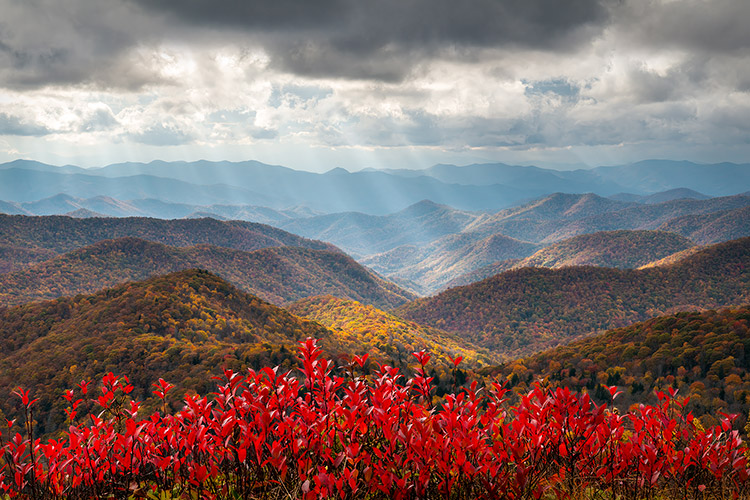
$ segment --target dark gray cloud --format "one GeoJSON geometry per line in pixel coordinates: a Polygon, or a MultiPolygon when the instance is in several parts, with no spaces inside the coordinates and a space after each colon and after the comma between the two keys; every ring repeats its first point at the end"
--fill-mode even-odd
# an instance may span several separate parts
{"type": "Polygon", "coordinates": [[[627,45],[719,52],[738,52],[750,47],[750,32],[744,24],[750,16],[750,2],[743,0],[684,0],[666,3],[654,0],[353,0],[123,0],[0,0],[0,85],[23,88],[53,84],[93,83],[101,87],[137,88],[145,84],[159,82],[161,77],[133,64],[131,50],[173,40],[183,43],[249,44],[260,46],[269,54],[272,67],[299,75],[338,78],[363,78],[395,82],[403,79],[425,62],[435,58],[482,62],[483,57],[498,57],[493,49],[569,52],[587,45],[612,27],[627,45]]]}
{"type": "Polygon", "coordinates": [[[220,28],[233,27],[242,29],[289,30],[324,29],[346,20],[346,16],[352,3],[348,0],[317,0],[313,1],[297,0],[276,0],[272,1],[258,0],[224,0],[219,2],[208,0],[127,0],[139,5],[148,11],[155,11],[169,14],[173,17],[195,26],[208,26],[220,28]]]}
{"type": "Polygon", "coordinates": [[[23,2],[12,0],[0,0],[0,86],[22,89],[55,85],[59,86],[92,83],[100,87],[135,88],[154,79],[123,63],[123,59],[132,48],[158,38],[163,32],[154,29],[156,20],[148,18],[141,10],[120,0],[27,0],[23,2]]]}
{"type": "Polygon", "coordinates": [[[750,14],[750,3],[746,0],[685,0],[666,2],[650,0],[631,0],[627,2],[622,2],[617,10],[618,25],[629,38],[629,43],[661,49],[672,48],[701,52],[725,53],[742,51],[750,48],[750,32],[747,25],[750,14]]]}
{"type": "Polygon", "coordinates": [[[196,27],[226,27],[255,32],[288,34],[311,41],[326,42],[336,48],[354,53],[372,53],[391,43],[406,49],[434,45],[453,44],[475,46],[493,46],[515,43],[525,46],[550,48],[583,26],[605,23],[608,17],[610,0],[470,0],[466,1],[444,0],[326,0],[318,1],[300,0],[250,1],[234,0],[217,3],[211,0],[131,0],[147,10],[157,10],[196,27]]]}
{"type": "Polygon", "coordinates": [[[259,40],[270,54],[274,65],[287,71],[303,75],[399,80],[424,58],[463,55],[464,50],[476,48],[531,48],[556,51],[569,49],[599,33],[609,20],[609,0],[474,0],[461,2],[453,0],[328,0],[312,2],[304,0],[258,1],[228,1],[218,6],[211,0],[132,0],[147,10],[158,12],[195,28],[225,28],[242,32],[259,40]]]}

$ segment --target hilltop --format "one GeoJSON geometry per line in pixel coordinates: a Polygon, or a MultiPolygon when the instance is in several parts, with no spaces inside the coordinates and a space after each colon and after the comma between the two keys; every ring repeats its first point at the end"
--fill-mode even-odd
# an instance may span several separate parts
{"type": "Polygon", "coordinates": [[[136,237],[172,246],[179,247],[207,244],[247,251],[279,246],[293,246],[323,250],[338,250],[329,243],[307,239],[267,225],[241,221],[221,221],[209,218],[169,220],[135,217],[123,218],[76,218],[61,216],[12,216],[0,214],[0,239],[7,245],[44,248],[60,254],[104,240],[125,237],[136,237]]]}
{"type": "Polygon", "coordinates": [[[0,276],[0,300],[7,305],[82,293],[88,293],[128,281],[137,281],[153,276],[190,268],[202,268],[218,274],[241,289],[278,305],[321,293],[335,293],[342,296],[389,308],[401,305],[415,296],[378,277],[341,252],[294,247],[270,247],[250,252],[208,245],[177,248],[132,237],[125,237],[96,243],[15,272],[0,276]]]}
{"type": "Polygon", "coordinates": [[[643,204],[613,200],[591,194],[581,195],[557,193],[520,206],[485,215],[468,225],[464,230],[492,234],[499,233],[522,240],[537,243],[548,244],[582,234],[628,229],[633,230],[673,230],[666,226],[662,226],[679,217],[712,213],[738,209],[750,206],[750,196],[738,195],[706,199],[680,199],[654,204],[643,204]]]}
{"type": "Polygon", "coordinates": [[[750,235],[750,206],[745,206],[731,210],[726,210],[705,214],[689,214],[671,220],[661,225],[660,229],[684,235],[696,243],[705,245],[742,237],[750,235]]]}
{"type": "MultiPolygon", "coordinates": [[[[650,204],[618,201],[591,194],[556,193],[512,208],[493,213],[475,213],[473,219],[467,218],[458,232],[450,232],[430,242],[409,243],[383,251],[378,250],[391,244],[371,244],[363,239],[357,249],[360,261],[384,276],[420,294],[427,295],[448,287],[464,284],[516,267],[574,265],[586,264],[619,267],[638,267],[691,245],[713,243],[750,235],[750,228],[747,224],[750,197],[741,195],[721,198],[699,199],[682,199],[650,204]],[[523,262],[503,263],[504,259],[527,259],[538,250],[536,258],[523,262]],[[663,232],[671,232],[683,236],[667,235],[663,232]],[[368,248],[375,253],[366,254],[368,248]]],[[[409,235],[411,230],[407,224],[400,234],[394,228],[383,241],[396,241],[409,235]]],[[[330,238],[327,234],[309,233],[317,237],[330,238]]]]}
{"type": "Polygon", "coordinates": [[[24,305],[0,310],[0,409],[9,417],[14,411],[10,390],[18,386],[33,388],[34,396],[39,398],[35,414],[40,434],[58,429],[64,417],[62,390],[73,387],[82,380],[96,380],[109,371],[127,376],[134,387],[133,396],[153,406],[155,401],[149,386],[161,377],[176,385],[172,402],[176,409],[187,389],[206,394],[212,387],[211,377],[220,374],[222,367],[238,369],[279,364],[287,368],[295,365],[296,342],[309,337],[328,339],[332,333],[319,324],[301,319],[252,295],[242,292],[216,276],[204,271],[188,270],[135,283],[131,283],[95,293],[24,305]]]}
{"type": "Polygon", "coordinates": [[[662,231],[641,231],[621,230],[585,234],[557,242],[540,249],[526,258],[509,259],[479,267],[467,273],[462,274],[446,283],[445,288],[467,285],[506,271],[528,267],[538,267],[557,268],[573,266],[595,266],[627,269],[652,266],[663,258],[665,263],[670,258],[676,259],[678,254],[685,256],[696,246],[688,239],[676,234],[662,231]]]}
{"type": "Polygon", "coordinates": [[[320,239],[331,242],[353,255],[366,255],[388,251],[403,245],[415,245],[428,243],[447,235],[458,233],[479,217],[478,213],[456,209],[427,200],[423,200],[393,214],[378,216],[355,212],[338,213],[305,218],[300,218],[280,224],[283,229],[309,238],[320,239]]]}

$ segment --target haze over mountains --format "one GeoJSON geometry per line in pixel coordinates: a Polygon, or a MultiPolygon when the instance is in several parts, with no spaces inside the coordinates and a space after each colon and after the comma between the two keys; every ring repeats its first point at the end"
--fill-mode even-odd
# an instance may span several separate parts
{"type": "Polygon", "coordinates": [[[414,171],[398,170],[349,172],[340,168],[318,174],[255,162],[163,162],[114,164],[99,168],[84,169],[72,166],[56,167],[24,159],[0,165],[0,200],[8,202],[32,202],[63,193],[78,198],[103,196],[123,200],[157,199],[169,203],[196,205],[248,205],[284,209],[300,206],[326,213],[353,211],[381,215],[395,212],[424,199],[464,210],[495,210],[555,192],[584,193],[590,192],[605,196],[627,193],[646,195],[677,188],[687,188],[709,196],[723,196],[737,194],[750,188],[750,177],[747,166],[728,163],[710,165],[654,160],[616,167],[600,167],[589,170],[564,171],[499,164],[484,164],[463,166],[437,165],[429,169],[414,171]]]}
{"type": "MultiPolygon", "coordinates": [[[[76,218],[143,216],[166,218],[212,218],[266,223],[304,237],[331,243],[381,275],[421,296],[518,266],[541,264],[546,260],[523,261],[544,247],[581,235],[622,230],[659,230],[679,234],[694,244],[704,245],[749,235],[750,196],[740,194],[750,191],[750,165],[720,164],[711,165],[651,160],[625,166],[566,171],[498,164],[478,164],[461,167],[440,164],[424,170],[347,171],[339,168],[320,175],[256,162],[178,162],[124,163],[89,169],[72,166],[59,167],[23,160],[0,165],[0,200],[0,212],[30,215],[66,214],[76,218]]],[[[12,266],[0,258],[4,270],[19,270],[18,261],[40,262],[44,256],[35,242],[22,248],[6,235],[2,245],[17,260],[12,266]]],[[[151,231],[146,239],[172,245],[215,244],[249,251],[258,247],[227,243],[235,234],[179,242],[151,231]]],[[[67,251],[104,239],[143,234],[113,229],[55,251],[67,251]]],[[[574,255],[559,255],[559,262],[622,266],[613,260],[584,259],[579,249],[574,255]]],[[[628,259],[636,267],[668,255],[633,255],[635,248],[628,259]]],[[[221,231],[242,231],[240,222],[226,222],[234,229],[221,231]]],[[[278,244],[297,245],[289,236],[278,244]]],[[[220,224],[204,220],[203,226],[220,224]]]]}

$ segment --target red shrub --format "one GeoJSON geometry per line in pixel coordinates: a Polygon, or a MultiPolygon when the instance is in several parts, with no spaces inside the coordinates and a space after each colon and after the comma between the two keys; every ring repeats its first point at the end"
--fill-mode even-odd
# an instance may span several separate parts
{"type": "MultiPolygon", "coordinates": [[[[26,425],[26,436],[16,434],[0,442],[4,463],[0,473],[0,487],[11,497],[38,498],[145,498],[148,491],[167,490],[175,498],[276,498],[458,498],[585,498],[587,491],[608,491],[623,498],[642,498],[660,494],[677,498],[745,496],[748,474],[745,447],[727,415],[717,427],[705,430],[695,425],[673,394],[660,394],[659,406],[643,406],[624,416],[592,402],[588,395],[536,385],[515,407],[507,406],[506,389],[499,384],[481,388],[475,383],[433,406],[430,378],[426,376],[427,352],[414,353],[421,366],[414,378],[405,381],[397,369],[383,365],[373,377],[332,375],[330,362],[322,357],[314,341],[309,339],[300,346],[303,379],[269,368],[240,374],[225,370],[213,399],[187,395],[183,410],[173,415],[156,413],[148,418],[138,417],[139,403],[129,399],[130,384],[110,374],[104,377],[100,394],[95,399],[102,413],[88,416],[89,423],[73,423],[60,441],[34,439],[32,425],[26,425]]],[[[76,422],[80,400],[72,389],[63,396],[70,402],[69,419],[76,422]]],[[[33,400],[20,387],[17,392],[26,410],[26,422],[33,422],[33,400]]],[[[165,401],[171,385],[161,379],[152,392],[165,401]]],[[[356,358],[354,365],[363,366],[367,358],[356,358]]],[[[85,397],[88,383],[78,386],[85,397]]]]}

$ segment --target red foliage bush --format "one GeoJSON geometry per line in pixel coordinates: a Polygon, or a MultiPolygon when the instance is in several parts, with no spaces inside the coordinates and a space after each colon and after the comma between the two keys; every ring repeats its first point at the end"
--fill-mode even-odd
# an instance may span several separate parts
{"type": "MultiPolygon", "coordinates": [[[[644,498],[659,495],[677,498],[740,497],[747,495],[748,468],[745,445],[732,426],[732,417],[724,415],[720,426],[703,430],[683,408],[675,394],[659,394],[661,404],[641,407],[625,416],[592,402],[588,395],[536,385],[515,407],[507,405],[505,388],[499,384],[480,389],[475,383],[433,406],[426,369],[429,354],[414,353],[421,367],[415,377],[406,381],[395,368],[384,366],[371,378],[355,374],[356,365],[363,367],[367,357],[355,357],[348,377],[333,376],[330,362],[322,358],[314,340],[309,339],[300,347],[304,378],[298,379],[270,367],[242,375],[226,370],[213,397],[187,396],[181,412],[138,417],[140,403],[129,399],[130,383],[108,374],[95,401],[102,411],[79,423],[77,412],[83,399],[76,399],[74,390],[65,391],[71,424],[62,439],[43,442],[33,437],[33,403],[27,391],[17,390],[26,411],[26,436],[16,433],[0,442],[4,462],[0,474],[0,487],[12,498],[146,498],[152,492],[168,492],[171,498],[502,498],[589,498],[592,492],[609,492],[621,498],[644,498]]],[[[172,386],[160,379],[153,392],[165,401],[172,386]]],[[[77,391],[88,397],[88,384],[82,383],[77,391]]]]}

